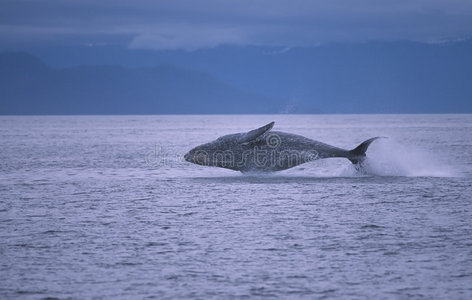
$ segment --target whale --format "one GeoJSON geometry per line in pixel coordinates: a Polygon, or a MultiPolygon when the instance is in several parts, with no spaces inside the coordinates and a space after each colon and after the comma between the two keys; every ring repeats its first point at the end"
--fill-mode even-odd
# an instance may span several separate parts
{"type": "Polygon", "coordinates": [[[331,158],[347,158],[357,169],[361,169],[366,158],[366,152],[370,144],[381,137],[374,137],[366,140],[350,151],[295,134],[271,130],[276,122],[271,122],[266,125],[248,132],[237,133],[222,136],[211,142],[197,146],[184,155],[184,160],[197,165],[217,167],[243,172],[272,172],[285,170],[313,160],[331,158]]]}

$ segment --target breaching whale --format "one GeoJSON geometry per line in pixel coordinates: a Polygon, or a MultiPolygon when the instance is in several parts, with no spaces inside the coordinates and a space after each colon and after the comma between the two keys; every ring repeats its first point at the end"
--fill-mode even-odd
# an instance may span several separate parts
{"type": "Polygon", "coordinates": [[[320,142],[299,135],[271,130],[274,125],[274,121],[264,126],[245,133],[241,133],[231,134],[220,137],[214,141],[196,147],[184,155],[184,159],[189,162],[204,166],[214,166],[244,172],[267,172],[278,171],[288,169],[312,160],[337,157],[347,158],[359,169],[366,157],[366,151],[370,144],[380,137],[375,137],[368,139],[352,150],[346,150],[320,142]]]}

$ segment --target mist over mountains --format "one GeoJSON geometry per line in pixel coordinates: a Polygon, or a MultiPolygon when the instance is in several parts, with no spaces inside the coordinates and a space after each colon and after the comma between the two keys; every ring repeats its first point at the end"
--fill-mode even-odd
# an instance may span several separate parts
{"type": "Polygon", "coordinates": [[[25,49],[29,54],[22,52],[5,52],[0,55],[0,114],[127,114],[216,113],[459,113],[472,112],[472,40],[460,42],[437,44],[428,44],[408,42],[332,44],[309,48],[253,47],[224,46],[193,51],[175,50],[133,50],[115,46],[71,47],[25,49]]]}

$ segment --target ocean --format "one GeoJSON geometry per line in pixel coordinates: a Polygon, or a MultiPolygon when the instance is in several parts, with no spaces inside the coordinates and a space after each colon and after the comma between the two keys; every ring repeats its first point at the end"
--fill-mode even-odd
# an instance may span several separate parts
{"type": "Polygon", "coordinates": [[[0,116],[0,299],[88,299],[92,298],[129,299],[252,299],[269,298],[292,299],[472,299],[472,115],[179,115],[157,116],[0,116]],[[358,173],[348,160],[340,158],[313,161],[288,170],[269,174],[243,174],[230,170],[200,166],[186,162],[182,156],[192,148],[226,134],[247,131],[275,121],[275,130],[298,134],[349,150],[369,137],[387,137],[373,143],[367,152],[368,164],[364,173],[358,173]]]}

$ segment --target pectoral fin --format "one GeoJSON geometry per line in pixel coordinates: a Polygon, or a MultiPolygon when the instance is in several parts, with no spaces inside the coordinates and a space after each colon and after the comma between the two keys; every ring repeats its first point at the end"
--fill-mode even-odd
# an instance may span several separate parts
{"type": "Polygon", "coordinates": [[[241,143],[247,143],[251,142],[255,140],[264,134],[272,129],[275,123],[276,122],[270,122],[270,123],[264,126],[257,129],[252,130],[248,132],[241,137],[239,141],[241,143]]]}

